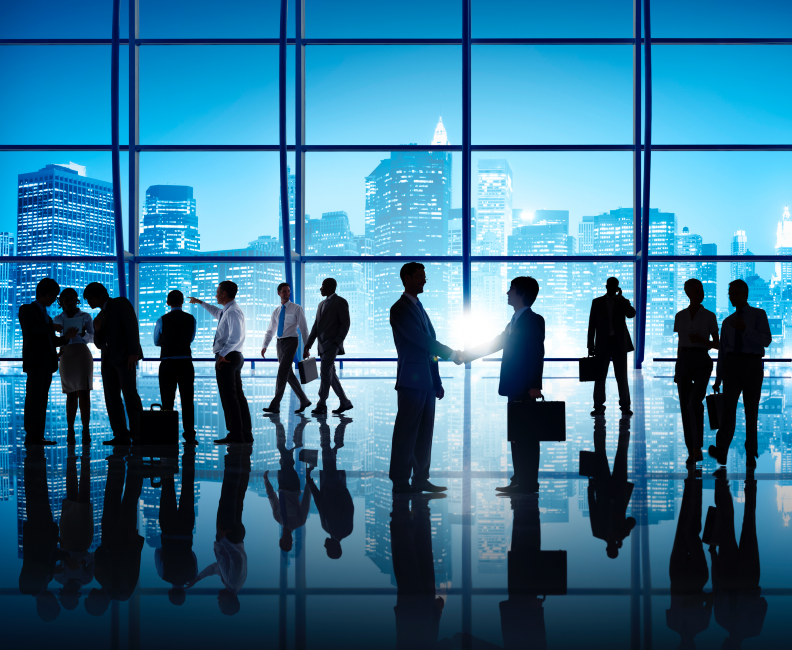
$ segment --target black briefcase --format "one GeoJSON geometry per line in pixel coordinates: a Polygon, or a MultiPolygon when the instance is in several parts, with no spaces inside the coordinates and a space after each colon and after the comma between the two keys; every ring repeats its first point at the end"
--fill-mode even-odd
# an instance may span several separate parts
{"type": "Polygon", "coordinates": [[[315,357],[310,357],[297,362],[299,376],[301,384],[306,384],[318,378],[318,373],[316,359],[315,357]]]}
{"type": "Polygon", "coordinates": [[[507,441],[526,439],[553,442],[566,442],[565,402],[558,402],[546,401],[543,396],[541,401],[530,400],[510,402],[507,407],[507,441]]]}
{"type": "Polygon", "coordinates": [[[303,462],[307,465],[313,468],[318,465],[318,450],[312,450],[304,448],[300,450],[298,459],[303,462]]]}
{"type": "Polygon", "coordinates": [[[152,404],[150,410],[139,412],[139,432],[137,444],[142,445],[179,445],[179,415],[177,411],[162,410],[161,404],[152,404]]]}
{"type": "Polygon", "coordinates": [[[596,459],[596,452],[592,451],[582,450],[579,453],[579,476],[594,477],[598,475],[596,459]]]}
{"type": "Polygon", "coordinates": [[[596,381],[597,378],[598,368],[596,357],[588,356],[579,359],[579,382],[585,382],[596,381]]]}
{"type": "Polygon", "coordinates": [[[723,393],[713,393],[705,397],[710,427],[711,430],[716,430],[720,428],[722,424],[724,401],[724,397],[723,393]]]}
{"type": "Polygon", "coordinates": [[[550,551],[542,550],[523,557],[518,557],[519,553],[510,550],[507,555],[508,573],[508,589],[509,595],[531,595],[535,596],[560,595],[567,595],[567,554],[566,550],[550,551]]]}

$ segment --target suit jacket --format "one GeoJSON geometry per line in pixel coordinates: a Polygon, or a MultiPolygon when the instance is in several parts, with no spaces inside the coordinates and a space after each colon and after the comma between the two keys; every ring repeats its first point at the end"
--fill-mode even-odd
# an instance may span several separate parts
{"type": "MultiPolygon", "coordinates": [[[[610,334],[610,326],[607,301],[607,295],[593,299],[590,314],[587,346],[589,350],[606,347],[610,334]]],[[[622,352],[632,352],[634,348],[626,323],[626,319],[633,319],[637,312],[628,299],[616,295],[612,313],[613,328],[617,345],[622,352]]]]}
{"type": "Polygon", "coordinates": [[[497,337],[491,341],[467,351],[465,357],[473,359],[485,356],[499,350],[503,350],[499,388],[499,394],[516,399],[527,398],[531,388],[541,389],[544,357],[545,322],[542,316],[532,311],[530,307],[522,313],[514,324],[509,326],[497,337]]]}
{"type": "Polygon", "coordinates": [[[51,318],[35,303],[20,305],[18,316],[23,337],[23,346],[22,355],[24,372],[46,372],[53,373],[58,370],[57,339],[52,324],[51,318]]]}
{"type": "Polygon", "coordinates": [[[390,310],[390,322],[398,355],[396,388],[410,388],[420,390],[439,390],[442,385],[440,378],[437,357],[447,358],[451,356],[453,350],[437,341],[435,332],[427,313],[426,318],[428,332],[424,326],[419,307],[403,294],[390,310]]]}
{"type": "Polygon", "coordinates": [[[119,365],[125,364],[129,356],[136,354],[140,360],[144,357],[140,343],[138,321],[133,307],[129,300],[123,297],[109,298],[107,303],[94,322],[101,322],[101,329],[95,332],[95,345],[102,350],[102,358],[119,365]]]}
{"type": "Polygon", "coordinates": [[[348,301],[335,294],[320,303],[317,312],[313,326],[304,347],[310,348],[317,339],[320,354],[334,345],[337,346],[337,355],[345,355],[343,343],[350,329],[350,319],[348,301]]]}

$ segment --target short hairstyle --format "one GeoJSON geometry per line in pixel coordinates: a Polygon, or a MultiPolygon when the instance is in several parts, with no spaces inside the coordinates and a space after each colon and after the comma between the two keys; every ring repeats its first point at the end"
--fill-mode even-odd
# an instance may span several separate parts
{"type": "Polygon", "coordinates": [[[81,302],[78,295],[76,290],[72,288],[66,288],[61,291],[59,296],[57,302],[60,307],[63,307],[63,301],[73,296],[76,300],[77,304],[80,304],[81,302]]]}
{"type": "Polygon", "coordinates": [[[168,305],[178,306],[183,305],[184,301],[184,296],[182,292],[178,290],[174,290],[168,293],[167,300],[168,305]]]}
{"type": "Polygon", "coordinates": [[[323,282],[323,284],[325,284],[334,292],[336,291],[337,287],[337,281],[333,278],[326,278],[323,282]]]}
{"type": "Polygon", "coordinates": [[[537,280],[529,276],[518,276],[511,280],[511,287],[515,289],[517,293],[524,297],[525,301],[530,304],[534,303],[540,290],[537,280]]]}
{"type": "Polygon", "coordinates": [[[290,284],[287,282],[283,282],[279,284],[277,288],[277,292],[278,294],[280,293],[282,288],[285,287],[289,287],[291,290],[290,284]]]}
{"type": "Polygon", "coordinates": [[[606,279],[606,284],[610,284],[614,283],[617,285],[619,285],[619,279],[615,277],[610,277],[606,279]]]}
{"type": "Polygon", "coordinates": [[[290,552],[293,546],[293,540],[290,535],[289,537],[281,537],[279,540],[279,546],[282,551],[287,553],[290,552]]]}
{"type": "Polygon", "coordinates": [[[105,286],[98,282],[90,282],[85,288],[83,292],[83,297],[86,297],[90,295],[94,295],[99,297],[106,296],[110,296],[105,286]]]}
{"type": "Polygon", "coordinates": [[[749,288],[746,282],[742,279],[737,279],[730,282],[729,285],[730,288],[734,287],[738,292],[744,292],[747,296],[749,292],[749,288]]]}
{"type": "Polygon", "coordinates": [[[686,280],[684,284],[684,289],[687,295],[688,287],[700,290],[703,294],[704,288],[702,283],[699,279],[693,278],[689,278],[691,279],[686,280]]]}
{"type": "Polygon", "coordinates": [[[231,300],[235,299],[238,289],[237,284],[231,281],[226,280],[219,283],[220,289],[225,292],[231,300]]]}
{"type": "Polygon", "coordinates": [[[416,262],[408,262],[401,267],[400,272],[400,277],[404,285],[406,277],[410,277],[419,270],[426,268],[422,263],[416,262]]]}
{"type": "Polygon", "coordinates": [[[36,298],[38,299],[54,292],[56,296],[60,293],[60,286],[54,279],[46,277],[39,281],[36,287],[36,298]]]}

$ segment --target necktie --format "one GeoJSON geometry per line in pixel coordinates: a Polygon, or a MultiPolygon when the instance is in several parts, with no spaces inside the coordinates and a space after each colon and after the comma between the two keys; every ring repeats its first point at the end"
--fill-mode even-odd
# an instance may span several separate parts
{"type": "Polygon", "coordinates": [[[417,305],[421,314],[422,321],[424,328],[425,332],[429,333],[429,329],[426,314],[421,302],[418,299],[417,305]]]}
{"type": "Polygon", "coordinates": [[[284,328],[285,317],[286,313],[286,306],[284,303],[281,307],[277,331],[277,336],[278,338],[282,337],[284,328]]]}
{"type": "MultiPolygon", "coordinates": [[[[735,352],[741,352],[743,348],[743,338],[742,333],[739,329],[735,329],[735,343],[734,348],[735,352]]],[[[742,318],[743,310],[738,310],[737,314],[739,318],[742,318]]]]}

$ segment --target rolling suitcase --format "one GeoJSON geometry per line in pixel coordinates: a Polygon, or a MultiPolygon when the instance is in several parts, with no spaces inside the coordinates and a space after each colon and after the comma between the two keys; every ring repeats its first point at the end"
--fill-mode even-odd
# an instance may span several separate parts
{"type": "Polygon", "coordinates": [[[546,401],[543,396],[541,401],[530,400],[510,402],[507,407],[507,440],[512,441],[528,437],[542,441],[562,442],[566,440],[565,407],[565,402],[559,402],[546,401]]]}
{"type": "Polygon", "coordinates": [[[139,417],[139,433],[137,439],[137,445],[179,445],[179,415],[177,411],[162,410],[161,404],[152,404],[149,410],[140,412],[139,417]]]}

